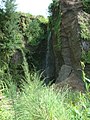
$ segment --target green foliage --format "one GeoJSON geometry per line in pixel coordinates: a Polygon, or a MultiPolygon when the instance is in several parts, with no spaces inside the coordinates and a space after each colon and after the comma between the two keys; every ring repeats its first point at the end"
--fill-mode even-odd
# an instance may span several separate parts
{"type": "MultiPolygon", "coordinates": [[[[33,16],[29,14],[20,13],[16,13],[15,10],[16,7],[15,2],[14,0],[7,0],[3,2],[5,3],[4,4],[3,8],[0,9],[0,21],[1,19],[0,26],[0,51],[4,51],[3,56],[10,56],[8,55],[12,56],[13,52],[17,49],[25,47],[26,46],[24,46],[27,41],[28,46],[29,45],[38,45],[40,42],[44,37],[44,31],[42,27],[41,26],[40,27],[41,23],[47,24],[45,19],[43,18],[45,17],[36,17],[36,18],[33,16]]],[[[7,60],[7,57],[6,58],[7,60]]]]}
{"type": "Polygon", "coordinates": [[[61,9],[60,1],[58,0],[52,0],[54,1],[50,4],[49,9],[50,16],[49,17],[49,23],[51,31],[54,32],[54,33],[56,37],[57,42],[56,40],[57,43],[57,46],[55,46],[55,49],[61,49],[61,45],[60,36],[60,30],[61,16],[61,12],[60,7],[61,9]]]}
{"type": "Polygon", "coordinates": [[[60,9],[61,5],[60,7],[60,2],[57,0],[58,1],[53,0],[53,4],[52,2],[49,7],[49,11],[51,15],[49,19],[50,20],[50,24],[51,24],[56,34],[58,33],[58,29],[61,29],[59,28],[60,26],[61,19],[61,15],[60,11],[61,13],[60,9]]]}
{"type": "Polygon", "coordinates": [[[25,32],[26,36],[27,36],[28,40],[27,42],[32,45],[38,45],[40,41],[40,40],[44,33],[43,29],[40,28],[40,24],[36,18],[35,20],[34,20],[30,22],[28,27],[25,32]]]}
{"type": "MultiPolygon", "coordinates": [[[[6,93],[5,91],[5,95],[7,95],[12,104],[9,107],[8,114],[4,111],[2,106],[0,114],[2,117],[3,118],[7,115],[7,119],[6,117],[4,120],[9,120],[8,118],[8,117],[12,120],[89,120],[90,118],[90,94],[89,92],[85,93],[75,92],[70,91],[67,87],[58,91],[55,90],[53,86],[51,87],[47,87],[42,85],[42,82],[40,82],[40,76],[36,73],[34,73],[30,75],[30,80],[28,80],[28,84],[24,83],[24,88],[22,92],[21,93],[17,92],[15,92],[16,89],[14,85],[9,83],[10,89],[9,87],[9,91],[8,88],[6,93]],[[12,113],[11,111],[12,109],[12,113]],[[10,117],[9,116],[12,116],[10,117]]],[[[2,104],[2,101],[1,102],[2,104]]]]}
{"type": "Polygon", "coordinates": [[[20,30],[23,37],[25,43],[29,45],[33,45],[31,46],[36,45],[37,46],[41,41],[44,37],[45,36],[44,33],[44,28],[40,25],[43,24],[47,25],[47,21],[44,17],[40,16],[36,16],[36,17],[30,14],[24,13],[17,13],[19,17],[19,30],[20,30]]]}
{"type": "Polygon", "coordinates": [[[22,38],[19,32],[18,26],[17,23],[18,22],[17,19],[18,16],[15,14],[15,4],[13,0],[7,0],[5,1],[5,5],[3,9],[2,11],[1,9],[0,16],[1,21],[0,24],[0,34],[1,32],[0,39],[0,52],[2,52],[1,60],[5,62],[7,62],[7,58],[9,60],[10,55],[12,55],[13,51],[21,46],[22,46],[21,38],[22,38]],[[5,58],[6,59],[3,59],[3,55],[5,58]]]}
{"type": "Polygon", "coordinates": [[[46,20],[43,16],[39,15],[35,17],[42,23],[47,24],[48,23],[48,19],[46,17],[46,20]]]}
{"type": "Polygon", "coordinates": [[[90,14],[90,0],[82,0],[84,8],[85,11],[90,14]]]}
{"type": "Polygon", "coordinates": [[[82,51],[82,60],[86,63],[90,63],[90,50],[86,55],[85,51],[82,51]]]}
{"type": "MultiPolygon", "coordinates": [[[[0,26],[0,55],[1,53],[0,60],[0,89],[4,89],[2,93],[1,94],[6,97],[4,98],[0,101],[0,119],[3,120],[89,120],[90,118],[90,94],[89,92],[83,93],[77,92],[73,92],[66,88],[67,89],[61,89],[57,92],[54,88],[53,86],[49,87],[44,85],[43,84],[40,80],[41,76],[35,72],[36,73],[30,73],[29,70],[26,55],[27,51],[31,52],[32,51],[26,49],[26,46],[38,46],[41,40],[45,39],[45,31],[47,27],[47,20],[46,20],[41,16],[39,16],[35,17],[29,14],[16,13],[15,11],[15,7],[16,7],[13,0],[6,0],[5,3],[5,8],[1,9],[0,7],[0,21],[1,19],[0,26]],[[21,51],[23,62],[19,65],[22,66],[23,72],[24,74],[22,79],[19,75],[17,68],[13,69],[13,75],[10,71],[10,56],[15,52],[17,48],[21,51]],[[18,79],[22,83],[20,91],[17,87],[18,79]],[[43,24],[46,28],[41,28],[43,24]],[[15,69],[17,74],[15,74],[14,75],[15,69]],[[24,81],[21,80],[24,79],[24,81]]],[[[60,4],[58,0],[57,1],[53,0],[53,2],[50,7],[51,15],[49,18],[50,22],[50,29],[54,32],[57,37],[58,43],[59,48],[60,46],[60,23],[61,17],[60,8],[60,4]]],[[[89,36],[88,32],[83,31],[82,34],[86,34],[81,37],[88,39],[87,38],[87,36],[89,36]]],[[[81,25],[82,28],[87,31],[86,25],[81,25]]],[[[27,54],[30,55],[32,54],[27,54]]]]}
{"type": "Polygon", "coordinates": [[[29,67],[27,61],[26,56],[25,58],[25,54],[23,50],[21,50],[23,58],[23,69],[25,76],[26,81],[28,81],[30,78],[29,68],[27,67],[29,67]]]}
{"type": "MultiPolygon", "coordinates": [[[[45,32],[46,28],[43,28],[42,24],[46,26],[47,26],[47,20],[43,18],[45,17],[39,16],[35,17],[30,14],[16,12],[15,10],[16,10],[15,0],[6,0],[4,1],[2,0],[2,3],[0,9],[0,64],[1,72],[0,74],[2,81],[6,81],[6,77],[8,81],[8,76],[7,74],[9,69],[9,73],[17,83],[18,84],[19,84],[23,81],[20,79],[23,79],[27,77],[23,75],[26,75],[25,72],[30,72],[27,69],[32,64],[34,63],[32,59],[32,63],[28,64],[30,65],[28,66],[27,60],[29,57],[30,59],[28,60],[30,63],[32,56],[33,52],[32,51],[37,52],[32,49],[32,46],[38,47],[38,45],[41,41],[41,40],[45,39],[45,32]],[[18,51],[25,51],[20,53],[22,54],[18,54],[18,51]],[[27,67],[22,67],[26,64],[27,62],[27,67]],[[22,56],[17,56],[20,55],[22,56]],[[32,54],[30,53],[32,52],[32,54]],[[27,54],[27,58],[26,57],[27,54]],[[19,58],[21,59],[18,59],[19,58]]],[[[30,70],[32,69],[31,67],[30,70]]]]}
{"type": "Polygon", "coordinates": [[[1,18],[4,20],[0,22],[3,22],[0,24],[1,26],[0,30],[3,32],[3,38],[1,40],[1,47],[2,49],[6,49],[10,51],[11,49],[11,51],[17,48],[21,43],[21,36],[19,32],[17,22],[18,22],[17,19],[18,17],[15,13],[15,4],[13,0],[6,0],[5,5],[4,12],[5,10],[4,14],[4,16],[2,12],[1,18]]]}
{"type": "Polygon", "coordinates": [[[88,14],[84,12],[84,14],[83,15],[79,15],[79,21],[80,19],[79,23],[80,22],[81,33],[81,37],[86,40],[90,40],[90,22],[89,18],[90,18],[88,14]]]}

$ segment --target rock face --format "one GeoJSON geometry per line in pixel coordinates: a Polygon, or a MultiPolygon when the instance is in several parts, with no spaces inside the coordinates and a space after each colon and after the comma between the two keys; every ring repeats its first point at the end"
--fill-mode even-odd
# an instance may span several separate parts
{"type": "Polygon", "coordinates": [[[84,85],[78,77],[73,73],[68,77],[68,78],[63,81],[58,83],[58,84],[55,85],[55,89],[59,89],[64,87],[68,85],[69,88],[75,91],[75,90],[78,91],[84,92],[85,90],[85,89],[84,85]]]}
{"type": "MultiPolygon", "coordinates": [[[[57,13],[56,10],[58,10],[58,14],[59,13],[61,13],[61,22],[59,27],[60,31],[58,30],[60,35],[59,42],[60,40],[61,48],[57,50],[55,47],[54,48],[55,57],[56,75],[57,75],[56,82],[55,81],[56,86],[60,85],[61,86],[68,84],[71,88],[79,90],[83,90],[84,89],[84,85],[82,79],[82,68],[80,63],[82,50],[81,51],[80,34],[80,27],[78,21],[78,14],[82,9],[82,5],[81,0],[59,0],[60,5],[59,3],[58,9],[55,9],[52,11],[54,12],[52,15],[54,19],[55,17],[55,15],[54,14],[57,13]],[[57,56],[59,54],[60,57],[57,56]],[[57,53],[58,50],[58,54],[57,53]],[[60,63],[61,61],[61,65],[60,63]]],[[[55,38],[55,34],[56,32],[54,29],[54,35],[53,35],[55,39],[52,46],[57,46],[57,42],[55,42],[57,39],[57,35],[55,38]]],[[[53,28],[53,25],[52,26],[53,28]]]]}
{"type": "Polygon", "coordinates": [[[61,23],[61,39],[62,49],[61,47],[62,55],[64,60],[64,64],[71,66],[72,66],[75,71],[77,71],[77,69],[81,69],[80,63],[81,55],[80,39],[80,34],[78,22],[78,13],[81,9],[82,5],[80,4],[79,0],[63,0],[63,1],[61,0],[61,10],[62,16],[61,15],[62,20],[61,23]]]}
{"type": "Polygon", "coordinates": [[[63,81],[69,77],[72,72],[72,70],[73,70],[71,66],[66,65],[62,65],[62,67],[61,68],[58,76],[55,83],[57,84],[58,83],[63,81]]]}

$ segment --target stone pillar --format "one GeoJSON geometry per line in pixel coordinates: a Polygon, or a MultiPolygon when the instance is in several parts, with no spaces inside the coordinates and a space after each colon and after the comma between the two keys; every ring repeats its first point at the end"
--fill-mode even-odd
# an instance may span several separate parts
{"type": "Polygon", "coordinates": [[[74,72],[78,73],[78,70],[82,69],[81,68],[80,62],[81,58],[81,54],[80,39],[80,31],[78,21],[78,13],[82,8],[82,4],[80,0],[60,0],[61,4],[61,30],[60,32],[61,36],[61,40],[62,50],[61,48],[63,58],[64,60],[64,64],[70,66],[71,66],[74,71],[74,72]]]}
{"type": "Polygon", "coordinates": [[[61,51],[64,62],[64,66],[63,64],[62,66],[59,73],[58,77],[56,81],[56,84],[60,83],[59,84],[60,86],[64,86],[63,85],[67,84],[74,89],[80,90],[84,90],[84,85],[82,79],[82,68],[80,63],[81,57],[81,52],[82,54],[80,43],[80,30],[78,22],[78,12],[80,12],[82,8],[82,4],[80,0],[60,0],[61,4],[61,24],[60,29],[61,27],[60,31],[61,39],[61,51]]]}

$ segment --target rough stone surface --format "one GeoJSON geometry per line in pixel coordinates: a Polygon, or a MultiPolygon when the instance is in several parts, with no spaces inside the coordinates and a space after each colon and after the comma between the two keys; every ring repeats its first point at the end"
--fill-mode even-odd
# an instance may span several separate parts
{"type": "Polygon", "coordinates": [[[81,81],[73,72],[67,79],[61,82],[60,82],[53,87],[56,89],[60,89],[68,85],[68,87],[72,90],[74,90],[84,92],[85,90],[85,89],[83,81],[81,81]]]}
{"type": "Polygon", "coordinates": [[[80,4],[79,0],[75,0],[77,1],[73,0],[72,1],[70,0],[63,0],[63,1],[61,0],[61,12],[62,14],[61,19],[62,17],[61,26],[61,37],[62,51],[62,55],[64,60],[64,64],[72,66],[75,70],[81,67],[80,65],[81,53],[80,40],[79,42],[80,36],[80,31],[78,23],[78,12],[82,9],[80,9],[82,5],[80,4]]]}
{"type": "Polygon", "coordinates": [[[82,79],[82,68],[80,63],[81,57],[81,52],[82,54],[80,43],[80,27],[78,23],[78,14],[81,10],[82,8],[82,4],[80,0],[60,0],[61,4],[61,16],[62,20],[61,21],[60,33],[61,39],[60,37],[61,41],[61,54],[65,65],[62,65],[61,70],[59,72],[58,77],[56,81],[56,87],[62,87],[66,85],[67,85],[73,89],[73,90],[77,90],[82,91],[84,90],[84,85],[82,79]]]}
{"type": "Polygon", "coordinates": [[[61,82],[67,78],[68,78],[68,75],[69,77],[72,72],[72,67],[67,65],[63,65],[61,68],[61,70],[60,70],[58,78],[57,78],[55,83],[57,84],[57,83],[61,82]]]}

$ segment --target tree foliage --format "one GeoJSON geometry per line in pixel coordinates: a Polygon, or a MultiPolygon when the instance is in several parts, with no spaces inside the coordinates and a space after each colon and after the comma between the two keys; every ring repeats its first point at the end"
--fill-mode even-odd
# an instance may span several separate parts
{"type": "Polygon", "coordinates": [[[4,53],[4,57],[6,57],[6,58],[10,56],[13,52],[14,50],[21,46],[22,40],[21,42],[21,37],[18,27],[17,22],[18,24],[17,17],[18,17],[15,13],[15,4],[13,0],[6,0],[4,4],[5,4],[4,8],[2,9],[0,9],[1,13],[0,11],[0,21],[1,19],[0,28],[0,34],[1,32],[0,39],[0,53],[1,51],[3,55],[4,53]]]}
{"type": "MultiPolygon", "coordinates": [[[[10,68],[10,73],[18,81],[19,77],[25,74],[23,74],[24,68],[22,67],[23,65],[23,61],[24,59],[21,51],[23,51],[25,55],[26,59],[26,62],[29,62],[29,68],[32,66],[30,65],[35,63],[32,57],[35,52],[37,55],[37,50],[36,52],[34,46],[37,47],[38,47],[41,41],[44,40],[45,40],[45,31],[47,27],[45,28],[42,26],[47,26],[47,20],[43,19],[45,18],[41,16],[36,16],[36,17],[29,14],[24,13],[16,12],[16,7],[15,0],[6,0],[4,1],[2,0],[2,3],[0,7],[0,55],[0,66],[3,72],[3,75],[0,76],[4,76],[10,68]],[[31,63],[30,62],[31,60],[33,62],[31,63]]],[[[38,62],[38,59],[37,60],[38,62]]]]}
{"type": "Polygon", "coordinates": [[[90,14],[90,0],[82,0],[84,8],[85,11],[90,14]]]}

